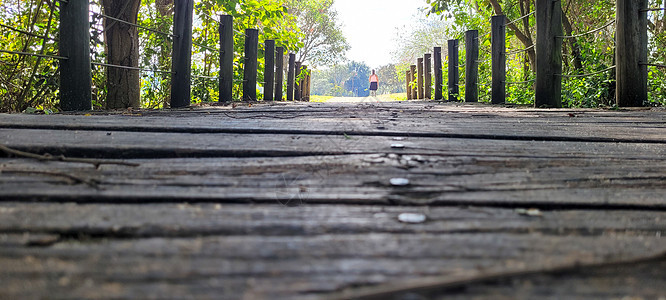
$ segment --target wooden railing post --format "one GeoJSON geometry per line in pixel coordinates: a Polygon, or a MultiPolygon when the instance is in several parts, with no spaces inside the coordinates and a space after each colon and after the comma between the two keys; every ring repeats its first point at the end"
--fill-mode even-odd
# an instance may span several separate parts
{"type": "Polygon", "coordinates": [[[220,60],[219,83],[219,102],[223,103],[232,101],[233,95],[234,72],[233,68],[234,50],[233,21],[233,17],[229,15],[220,15],[220,22],[219,30],[220,40],[220,60]]]}
{"type": "Polygon", "coordinates": [[[287,101],[293,101],[294,99],[294,92],[295,70],[295,54],[291,53],[289,55],[288,67],[287,78],[287,101]]]}
{"type": "Polygon", "coordinates": [[[275,60],[275,40],[265,40],[265,57],[264,80],[264,101],[273,101],[274,94],[274,90],[275,60]]]}
{"type": "Polygon", "coordinates": [[[300,80],[301,100],[302,101],[309,101],[308,92],[308,77],[307,72],[308,74],[308,69],[307,65],[302,65],[301,70],[302,68],[303,75],[301,80],[300,80]]]}
{"type": "Polygon", "coordinates": [[[435,88],[435,100],[439,101],[443,99],[443,77],[442,62],[442,58],[441,47],[434,47],[434,67],[435,85],[434,90],[435,88]]]}
{"type": "Polygon", "coordinates": [[[479,51],[478,30],[470,30],[466,32],[466,54],[465,91],[465,102],[478,102],[478,65],[479,51]]]}
{"type": "Polygon", "coordinates": [[[417,70],[418,68],[417,75],[417,99],[424,99],[424,73],[423,75],[424,69],[423,62],[423,58],[418,58],[417,61],[417,70]]]}
{"type": "Polygon", "coordinates": [[[425,87],[424,85],[425,93],[425,99],[431,99],[432,97],[432,74],[431,72],[432,68],[431,53],[430,55],[429,53],[424,55],[424,69],[425,77],[424,81],[425,87]]]}
{"type": "Polygon", "coordinates": [[[257,100],[256,92],[257,84],[257,71],[258,41],[258,29],[245,29],[245,49],[244,68],[243,91],[243,101],[250,101],[257,100]]]}
{"type": "Polygon", "coordinates": [[[646,63],[648,63],[647,32],[648,25],[647,18],[647,0],[617,0],[616,5],[616,18],[617,30],[616,37],[617,41],[616,58],[616,74],[617,78],[616,89],[616,99],[618,107],[637,107],[644,106],[648,100],[648,95],[647,76],[648,72],[646,63]]]}
{"type": "Polygon", "coordinates": [[[536,74],[535,97],[535,107],[540,108],[544,107],[551,108],[558,108],[562,107],[561,97],[562,67],[562,37],[563,33],[562,24],[562,10],[560,1],[544,0],[537,0],[535,4],[537,31],[536,56],[536,74]]]}
{"type": "Polygon", "coordinates": [[[448,99],[455,102],[459,101],[458,99],[460,91],[459,86],[459,52],[458,50],[459,46],[459,42],[457,39],[448,40],[449,63],[448,70],[448,99]]]}
{"type": "Polygon", "coordinates": [[[299,78],[300,75],[302,71],[302,62],[297,61],[296,63],[295,61],[295,67],[294,94],[294,101],[300,101],[302,100],[301,93],[301,82],[302,78],[299,78]]]}
{"type": "Polygon", "coordinates": [[[92,95],[91,88],[92,84],[90,48],[89,1],[71,1],[67,2],[60,2],[60,23],[59,32],[60,36],[59,49],[59,55],[69,59],[60,61],[60,108],[64,111],[83,111],[92,109],[92,95]]]}
{"type": "Polygon", "coordinates": [[[276,65],[275,88],[275,94],[274,101],[282,101],[283,97],[283,92],[284,70],[283,72],[284,66],[284,47],[277,47],[276,54],[276,65]]]}
{"type": "Polygon", "coordinates": [[[405,72],[406,76],[405,80],[406,82],[406,86],[407,100],[412,100],[411,82],[410,81],[412,77],[411,76],[411,72],[412,71],[408,70],[405,72]]]}
{"type": "Polygon", "coordinates": [[[171,108],[177,108],[189,106],[191,102],[191,67],[193,11],[194,0],[174,1],[174,26],[173,33],[175,37],[173,39],[172,65],[171,104],[171,108]]]}
{"type": "MultiPolygon", "coordinates": [[[[491,104],[504,104],[506,95],[506,24],[506,17],[503,15],[497,15],[492,17],[491,22],[491,47],[492,67],[491,71],[492,77],[491,90],[491,104]]],[[[546,0],[551,2],[553,0],[546,0]]]]}
{"type": "MultiPolygon", "coordinates": [[[[412,83],[413,83],[416,78],[417,74],[416,75],[417,70],[417,66],[415,65],[411,65],[410,68],[410,77],[411,75],[409,82],[412,83]]],[[[411,88],[412,96],[412,98],[410,99],[414,100],[418,99],[418,88],[411,88]]]]}

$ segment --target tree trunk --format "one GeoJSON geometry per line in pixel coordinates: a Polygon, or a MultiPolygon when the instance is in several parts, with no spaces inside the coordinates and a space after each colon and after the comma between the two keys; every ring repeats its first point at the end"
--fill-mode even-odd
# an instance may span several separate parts
{"type": "MultiPolygon", "coordinates": [[[[583,68],[582,63],[582,58],[581,51],[576,38],[571,38],[566,40],[571,50],[571,54],[573,57],[573,62],[575,70],[579,70],[583,68]]],[[[573,31],[572,26],[567,16],[566,11],[563,15],[563,23],[565,32],[567,36],[572,36],[573,31]]]]}
{"type": "MultiPolygon", "coordinates": [[[[526,48],[530,47],[534,45],[534,43],[529,32],[525,33],[514,23],[508,26],[515,34],[518,39],[526,48]]],[[[529,63],[532,70],[535,70],[536,55],[534,47],[527,51],[529,59],[529,63]]],[[[493,8],[496,15],[502,15],[504,14],[500,4],[498,0],[489,0],[489,1],[493,8]]],[[[529,29],[529,22],[528,27],[529,29]]]]}
{"type": "MultiPolygon", "coordinates": [[[[104,23],[107,59],[108,64],[134,67],[138,67],[139,63],[139,44],[138,31],[136,27],[114,21],[106,18],[104,23]]],[[[131,107],[137,108],[140,107],[140,71],[108,67],[107,70],[107,87],[108,91],[107,100],[107,109],[121,109],[131,107]]],[[[138,18],[138,13],[141,1],[139,0],[102,0],[103,9],[105,14],[131,23],[136,23],[138,18]]]]}

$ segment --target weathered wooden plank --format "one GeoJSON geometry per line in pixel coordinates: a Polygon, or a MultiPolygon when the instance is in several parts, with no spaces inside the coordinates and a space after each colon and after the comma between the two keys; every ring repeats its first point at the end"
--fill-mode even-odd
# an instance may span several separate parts
{"type": "Polygon", "coordinates": [[[517,158],[456,156],[452,155],[402,155],[392,154],[267,158],[225,158],[134,160],[140,167],[113,166],[105,165],[97,169],[87,165],[15,159],[2,160],[2,175],[0,179],[0,197],[6,201],[11,200],[133,203],[148,202],[182,202],[279,203],[293,205],[304,203],[333,203],[435,205],[485,205],[515,207],[532,206],[544,208],[577,207],[602,208],[665,208],[663,195],[666,191],[663,170],[666,166],[663,159],[643,159],[623,160],[617,157],[576,159],[563,157],[557,158],[517,158]],[[396,188],[390,184],[390,178],[409,178],[411,186],[396,188]]]}
{"type": "Polygon", "coordinates": [[[524,215],[520,210],[483,207],[404,207],[384,206],[304,205],[289,207],[276,204],[265,205],[187,204],[112,205],[108,204],[89,205],[42,203],[11,203],[0,203],[0,233],[17,233],[0,242],[6,246],[6,242],[27,245],[45,237],[60,236],[68,237],[82,235],[94,237],[140,238],[157,237],[192,237],[218,235],[231,236],[257,235],[262,236],[314,236],[324,234],[335,234],[339,235],[372,233],[421,234],[443,234],[448,233],[477,234],[500,233],[587,236],[598,236],[618,234],[644,236],[655,236],[666,235],[666,212],[613,210],[609,211],[567,210],[540,211],[540,215],[532,217],[524,215]],[[403,213],[414,213],[426,215],[427,221],[421,224],[407,224],[399,221],[398,216],[403,213]]]}
{"type": "Polygon", "coordinates": [[[107,115],[90,117],[78,115],[35,116],[29,115],[0,115],[0,128],[27,128],[83,130],[173,131],[200,133],[229,132],[290,132],[302,134],[331,132],[352,134],[357,133],[376,135],[432,135],[437,136],[462,135],[492,138],[518,138],[537,140],[545,138],[622,141],[642,141],[661,142],[666,141],[666,114],[663,110],[619,112],[588,110],[580,111],[560,110],[554,111],[511,109],[491,109],[473,106],[465,107],[410,105],[388,106],[375,105],[369,106],[335,106],[330,108],[315,105],[299,109],[286,109],[279,106],[266,106],[253,110],[229,110],[211,109],[202,111],[161,113],[157,112],[143,112],[144,116],[107,115]],[[380,129],[378,123],[389,125],[380,129]]]}
{"type": "Polygon", "coordinates": [[[204,133],[198,134],[162,132],[88,131],[70,131],[23,129],[0,129],[0,140],[6,141],[5,146],[38,153],[62,154],[73,156],[120,158],[217,157],[280,156],[388,153],[422,155],[431,154],[493,157],[576,158],[613,157],[621,159],[663,159],[666,149],[660,144],[632,143],[582,142],[508,140],[418,137],[398,136],[398,144],[395,137],[387,136],[368,136],[348,134],[320,135],[280,134],[258,134],[204,133]],[[632,157],[626,157],[626,153],[632,153],[632,157]]]}
{"type": "Polygon", "coordinates": [[[407,278],[445,275],[452,279],[503,271],[517,271],[565,265],[596,263],[654,255],[663,251],[666,241],[655,237],[618,235],[594,237],[562,236],[546,236],[539,234],[406,234],[368,234],[304,236],[220,236],[193,238],[175,238],[76,240],[65,240],[48,247],[0,247],[0,277],[5,281],[12,278],[40,282],[49,289],[27,289],[28,285],[12,285],[12,296],[30,292],[57,298],[79,296],[81,292],[94,297],[127,298],[137,285],[152,285],[156,283],[175,283],[177,287],[192,291],[204,285],[208,287],[203,294],[225,294],[225,280],[242,278],[257,281],[258,285],[247,285],[235,293],[256,293],[258,299],[270,297],[271,292],[286,296],[319,296],[353,286],[403,281],[407,278]],[[285,284],[264,285],[272,281],[285,284]]]}

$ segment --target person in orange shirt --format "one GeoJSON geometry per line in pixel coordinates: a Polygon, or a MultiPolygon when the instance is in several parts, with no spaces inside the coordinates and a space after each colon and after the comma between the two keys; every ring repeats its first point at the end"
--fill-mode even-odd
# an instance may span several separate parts
{"type": "Polygon", "coordinates": [[[372,98],[377,96],[378,84],[378,77],[375,73],[375,70],[372,70],[372,74],[369,79],[370,81],[370,88],[372,98]]]}

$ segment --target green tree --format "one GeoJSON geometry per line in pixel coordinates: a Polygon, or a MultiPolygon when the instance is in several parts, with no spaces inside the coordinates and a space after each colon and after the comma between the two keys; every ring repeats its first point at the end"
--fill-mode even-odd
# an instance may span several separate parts
{"type": "Polygon", "coordinates": [[[289,7],[290,13],[296,17],[299,27],[303,34],[302,42],[303,46],[297,56],[297,60],[314,67],[328,65],[339,62],[343,59],[346,52],[350,49],[337,18],[337,12],[332,8],[334,0],[290,0],[289,7]]]}
{"type": "Polygon", "coordinates": [[[400,93],[405,91],[405,82],[406,78],[404,76],[400,76],[397,69],[395,64],[389,64],[379,68],[376,72],[379,78],[379,94],[400,93]]]}

